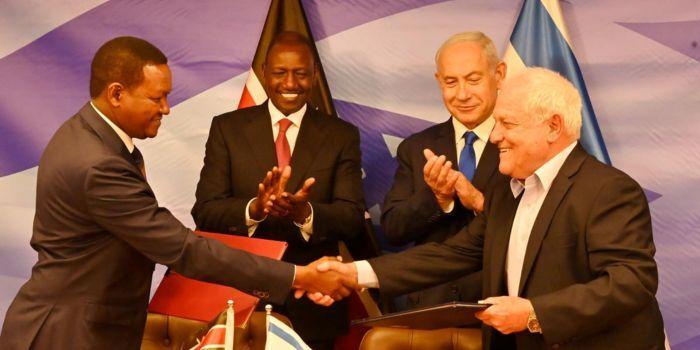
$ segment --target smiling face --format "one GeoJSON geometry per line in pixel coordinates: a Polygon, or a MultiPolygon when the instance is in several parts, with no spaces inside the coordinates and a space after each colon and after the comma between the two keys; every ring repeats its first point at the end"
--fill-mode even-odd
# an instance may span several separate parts
{"type": "Polygon", "coordinates": [[[172,88],[172,78],[170,70],[166,64],[159,65],[147,65],[143,67],[143,81],[138,85],[132,88],[122,90],[119,94],[119,107],[114,111],[118,126],[131,137],[141,139],[155,137],[161,124],[161,119],[170,112],[167,96],[172,88]]]}
{"type": "Polygon", "coordinates": [[[525,179],[579,138],[581,125],[581,99],[577,89],[567,80],[555,72],[542,68],[526,68],[522,73],[511,78],[504,83],[493,113],[495,126],[490,136],[490,142],[496,144],[500,152],[499,171],[503,174],[518,179],[525,179]]]}
{"type": "Polygon", "coordinates": [[[451,114],[469,129],[475,128],[491,115],[498,95],[498,89],[505,74],[505,64],[499,63],[492,68],[482,48],[477,42],[464,41],[456,43],[444,48],[441,53],[437,63],[437,72],[435,76],[438,81],[442,94],[444,104],[451,114]]]}
{"type": "Polygon", "coordinates": [[[284,42],[276,44],[270,48],[263,70],[265,90],[270,100],[279,111],[286,115],[296,112],[310,99],[316,72],[313,56],[309,48],[302,43],[284,42]]]}
{"type": "Polygon", "coordinates": [[[491,142],[496,144],[499,150],[499,171],[503,174],[518,179],[524,179],[531,175],[547,161],[548,150],[549,146],[546,140],[548,129],[546,122],[539,121],[532,117],[524,114],[504,113],[498,109],[493,112],[496,123],[490,137],[491,142]]]}

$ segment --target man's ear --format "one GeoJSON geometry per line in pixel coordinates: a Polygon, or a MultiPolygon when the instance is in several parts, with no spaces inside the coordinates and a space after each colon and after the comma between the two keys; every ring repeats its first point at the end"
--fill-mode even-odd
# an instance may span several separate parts
{"type": "Polygon", "coordinates": [[[124,87],[121,83],[113,82],[107,86],[106,90],[106,94],[107,100],[112,107],[117,107],[121,104],[121,100],[125,91],[124,87]]]}
{"type": "Polygon", "coordinates": [[[500,89],[502,84],[505,79],[507,72],[507,66],[505,62],[500,62],[496,65],[494,74],[497,82],[496,85],[498,89],[500,89]]]}
{"type": "Polygon", "coordinates": [[[557,141],[564,132],[564,120],[559,114],[555,114],[546,122],[548,129],[547,139],[548,143],[553,143],[557,141]]]}

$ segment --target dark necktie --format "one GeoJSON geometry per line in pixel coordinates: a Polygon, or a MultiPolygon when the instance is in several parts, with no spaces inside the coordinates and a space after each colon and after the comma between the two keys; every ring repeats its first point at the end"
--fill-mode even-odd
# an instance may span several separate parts
{"type": "Polygon", "coordinates": [[[476,134],[470,131],[466,131],[463,137],[465,140],[465,144],[460,154],[459,163],[459,168],[462,173],[471,181],[473,179],[476,167],[476,159],[474,150],[473,145],[477,138],[476,134]]]}
{"type": "Polygon", "coordinates": [[[289,143],[286,136],[286,132],[292,123],[289,119],[283,118],[278,122],[279,130],[275,143],[278,167],[281,169],[290,164],[291,157],[291,151],[289,143]]]}
{"type": "Polygon", "coordinates": [[[144,159],[142,154],[137,147],[134,147],[133,151],[131,154],[132,159],[134,163],[138,168],[144,177],[146,179],[146,175],[144,159]]]}

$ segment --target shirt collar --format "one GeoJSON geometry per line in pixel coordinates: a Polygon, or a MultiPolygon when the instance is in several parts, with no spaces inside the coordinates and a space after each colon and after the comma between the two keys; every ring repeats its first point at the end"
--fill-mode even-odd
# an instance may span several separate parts
{"type": "Polygon", "coordinates": [[[273,125],[277,124],[280,120],[286,118],[290,120],[295,126],[300,127],[301,122],[307,108],[307,104],[305,104],[297,111],[286,116],[280,111],[277,108],[269,99],[268,102],[268,108],[270,116],[271,116],[272,124],[273,125]]]}
{"type": "Polygon", "coordinates": [[[474,128],[475,129],[470,130],[463,124],[453,116],[452,118],[452,122],[455,132],[455,140],[457,144],[463,137],[465,132],[470,131],[474,132],[479,139],[487,143],[489,142],[489,136],[495,125],[495,120],[490,116],[480,124],[474,128]]]}
{"type": "Polygon", "coordinates": [[[135,147],[132,138],[127,135],[124,131],[115,124],[108,118],[94,105],[92,101],[90,101],[90,104],[95,111],[116,133],[122,141],[127,148],[130,154],[132,153],[135,147]]]}
{"type": "Polygon", "coordinates": [[[525,189],[540,183],[546,194],[551,186],[555,178],[565,161],[573,150],[577,143],[578,142],[573,142],[568,146],[544,164],[523,182],[513,178],[510,181],[510,185],[513,195],[517,198],[521,193],[525,189]]]}

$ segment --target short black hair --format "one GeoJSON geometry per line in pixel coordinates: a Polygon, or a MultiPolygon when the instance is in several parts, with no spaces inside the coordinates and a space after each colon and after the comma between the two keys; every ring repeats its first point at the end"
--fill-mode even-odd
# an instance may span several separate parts
{"type": "Polygon", "coordinates": [[[97,97],[110,83],[117,82],[128,88],[134,87],[142,82],[144,78],[143,73],[143,67],[151,64],[156,65],[163,64],[167,64],[167,58],[162,51],[148,41],[139,38],[128,36],[122,36],[110,40],[103,44],[96,52],[91,64],[90,87],[90,94],[92,98],[97,97]]]}
{"type": "Polygon", "coordinates": [[[305,36],[300,33],[293,31],[283,31],[276,35],[271,41],[268,47],[266,55],[265,61],[267,61],[268,57],[274,46],[279,45],[300,45],[306,47],[311,55],[312,60],[314,61],[314,66],[316,63],[316,58],[314,54],[314,50],[310,40],[305,36]]]}

